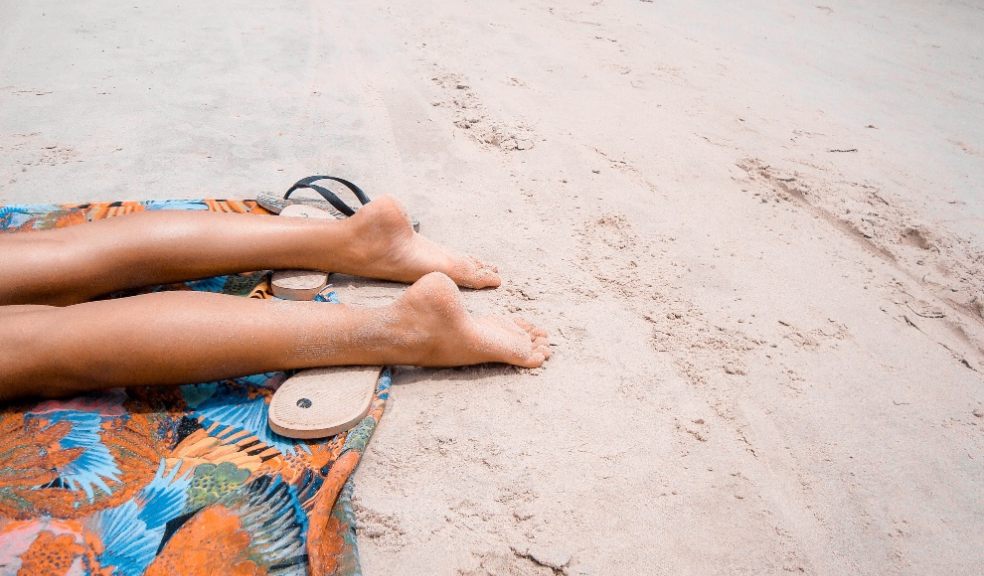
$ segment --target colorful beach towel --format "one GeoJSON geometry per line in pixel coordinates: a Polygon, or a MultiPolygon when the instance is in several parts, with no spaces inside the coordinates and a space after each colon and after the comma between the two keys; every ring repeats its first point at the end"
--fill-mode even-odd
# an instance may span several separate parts
{"type": "MultiPolygon", "coordinates": [[[[116,389],[72,398],[0,406],[0,574],[37,575],[303,575],[352,575],[360,573],[350,501],[350,477],[378,421],[388,395],[390,376],[385,371],[379,381],[369,416],[347,433],[316,441],[291,440],[273,433],[266,422],[270,397],[286,374],[272,373],[190,385],[116,389]]],[[[68,226],[144,210],[198,210],[266,214],[255,202],[227,200],[86,203],[72,206],[0,206],[0,232],[10,233],[68,226]]],[[[199,290],[268,299],[267,273],[257,272],[217,277],[142,290],[199,290]]]]}

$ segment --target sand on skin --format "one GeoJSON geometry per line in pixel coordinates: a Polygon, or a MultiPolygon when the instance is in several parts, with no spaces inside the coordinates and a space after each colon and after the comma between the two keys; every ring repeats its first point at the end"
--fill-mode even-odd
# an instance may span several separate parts
{"type": "Polygon", "coordinates": [[[187,5],[0,2],[0,202],[251,195],[284,189],[296,177],[321,171],[346,176],[373,193],[394,192],[408,204],[428,235],[497,263],[507,281],[498,291],[464,294],[472,310],[518,312],[548,327],[557,346],[548,367],[531,372],[499,367],[401,371],[386,415],[357,474],[356,502],[365,574],[971,574],[984,562],[980,538],[984,523],[984,272],[984,199],[984,61],[984,12],[969,3],[888,2],[803,4],[621,1],[456,3],[427,0],[413,3],[194,3],[187,5]]]}

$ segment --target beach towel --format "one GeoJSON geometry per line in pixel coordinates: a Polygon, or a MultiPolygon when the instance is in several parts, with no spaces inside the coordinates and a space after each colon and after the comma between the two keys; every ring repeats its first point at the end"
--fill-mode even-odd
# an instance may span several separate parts
{"type": "MultiPolygon", "coordinates": [[[[354,575],[360,573],[351,504],[351,475],[382,414],[390,385],[390,373],[382,372],[369,415],[349,432],[321,440],[292,440],[273,433],[266,424],[270,396],[287,375],[277,372],[191,385],[123,388],[62,399],[0,405],[0,574],[143,575],[354,575]]],[[[68,205],[0,205],[0,234],[70,226],[144,210],[191,210],[267,214],[256,202],[228,200],[176,200],[68,205]]],[[[268,273],[260,271],[147,288],[139,291],[198,290],[269,299],[268,273]]],[[[328,293],[325,306],[336,300],[328,293]]]]}

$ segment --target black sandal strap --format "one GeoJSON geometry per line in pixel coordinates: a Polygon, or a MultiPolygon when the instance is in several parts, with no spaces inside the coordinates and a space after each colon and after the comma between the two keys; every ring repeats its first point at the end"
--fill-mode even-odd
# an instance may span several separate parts
{"type": "Polygon", "coordinates": [[[364,205],[370,202],[370,199],[360,187],[350,181],[336,177],[324,175],[317,175],[304,178],[298,181],[284,194],[284,198],[288,199],[291,194],[298,189],[304,188],[313,190],[317,192],[334,207],[346,216],[354,216],[355,210],[343,201],[332,191],[324,187],[313,183],[322,180],[331,180],[342,184],[351,190],[359,201],[364,205]]]}
{"type": "Polygon", "coordinates": [[[325,179],[335,181],[342,184],[351,190],[363,205],[368,204],[371,200],[365,192],[358,186],[352,182],[338,177],[319,175],[314,176],[309,176],[298,181],[295,185],[309,185],[320,180],[325,179]]]}

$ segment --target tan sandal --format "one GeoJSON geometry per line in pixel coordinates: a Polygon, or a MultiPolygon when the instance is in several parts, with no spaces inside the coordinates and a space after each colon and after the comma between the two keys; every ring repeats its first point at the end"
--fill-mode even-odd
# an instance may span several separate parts
{"type": "Polygon", "coordinates": [[[271,430],[283,436],[300,439],[309,439],[327,437],[346,431],[360,422],[369,411],[381,370],[379,366],[350,366],[303,370],[292,376],[275,391],[270,403],[268,420],[271,430]]]}

